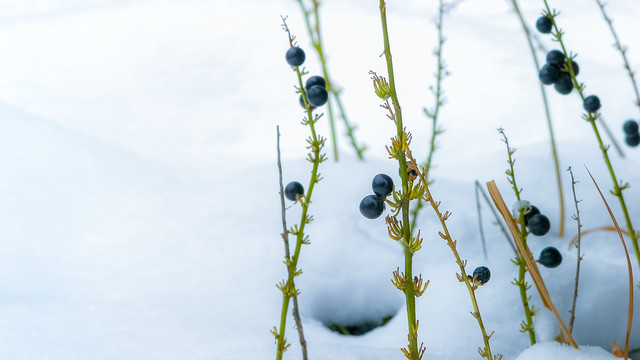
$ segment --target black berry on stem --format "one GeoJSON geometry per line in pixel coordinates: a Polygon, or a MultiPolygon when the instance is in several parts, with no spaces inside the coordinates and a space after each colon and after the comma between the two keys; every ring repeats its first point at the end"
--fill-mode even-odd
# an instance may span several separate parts
{"type": "Polygon", "coordinates": [[[305,60],[305,52],[301,48],[296,46],[297,47],[292,47],[287,50],[286,55],[286,60],[289,65],[297,67],[303,64],[305,60]]]}
{"type": "Polygon", "coordinates": [[[476,268],[473,272],[473,277],[482,285],[486,284],[489,280],[491,276],[490,270],[485,266],[481,266],[476,268]]]}
{"type": "Polygon", "coordinates": [[[529,219],[528,224],[529,231],[536,236],[543,236],[549,231],[550,227],[550,221],[545,215],[541,214],[535,214],[529,219]]]}
{"type": "Polygon", "coordinates": [[[304,193],[304,189],[302,185],[298,182],[297,181],[293,181],[289,183],[288,183],[284,190],[285,196],[288,199],[292,201],[296,201],[298,196],[299,195],[303,195],[304,193]]]}
{"type": "Polygon", "coordinates": [[[364,198],[361,201],[359,208],[360,211],[363,216],[369,219],[376,219],[381,215],[384,210],[384,200],[376,195],[369,195],[364,198]]]}
{"type": "Polygon", "coordinates": [[[546,16],[542,16],[536,20],[536,27],[538,31],[544,34],[547,34],[551,32],[553,23],[552,19],[546,16]]]}
{"type": "Polygon", "coordinates": [[[557,66],[549,64],[544,64],[539,73],[539,79],[542,83],[546,85],[550,85],[555,83],[559,80],[562,73],[560,69],[557,66]]]}
{"type": "Polygon", "coordinates": [[[628,119],[623,125],[623,130],[625,134],[632,135],[639,132],[639,126],[638,124],[635,120],[631,119],[628,119]]]}
{"type": "Polygon", "coordinates": [[[600,109],[601,105],[599,98],[595,95],[590,95],[585,98],[583,102],[583,108],[588,112],[593,113],[600,109]]]}
{"type": "Polygon", "coordinates": [[[635,147],[639,145],[640,143],[640,133],[637,133],[633,134],[627,134],[625,137],[625,141],[627,145],[631,147],[635,147]]]}
{"type": "Polygon", "coordinates": [[[560,265],[562,261],[562,256],[560,252],[554,247],[547,247],[542,250],[540,254],[539,263],[546,267],[550,268],[554,268],[560,265]]]}
{"type": "Polygon", "coordinates": [[[313,86],[315,85],[319,85],[326,88],[326,83],[325,79],[321,76],[316,75],[308,78],[305,84],[305,88],[308,89],[313,86]]]}
{"type": "Polygon", "coordinates": [[[325,88],[319,85],[315,85],[310,87],[307,91],[307,98],[312,105],[317,106],[322,106],[327,102],[328,98],[328,94],[325,88]]]}
{"type": "Polygon", "coordinates": [[[387,197],[392,193],[393,189],[393,182],[392,178],[385,174],[378,174],[373,178],[372,185],[372,189],[375,194],[380,197],[387,197]]]}
{"type": "Polygon", "coordinates": [[[554,87],[559,94],[566,95],[572,92],[573,87],[573,83],[571,77],[568,73],[564,72],[563,72],[558,80],[555,84],[554,87]]]}

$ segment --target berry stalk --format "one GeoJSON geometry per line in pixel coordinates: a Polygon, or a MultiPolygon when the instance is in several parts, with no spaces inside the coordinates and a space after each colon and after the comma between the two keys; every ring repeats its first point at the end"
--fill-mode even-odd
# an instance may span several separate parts
{"type": "MultiPolygon", "coordinates": [[[[440,202],[436,202],[430,191],[426,176],[428,170],[425,165],[422,171],[417,172],[424,190],[423,192],[422,199],[430,204],[437,216],[444,232],[439,232],[439,236],[446,241],[452,251],[460,270],[460,274],[456,274],[459,281],[464,282],[468,290],[474,311],[470,313],[477,321],[483,337],[484,344],[484,348],[477,348],[480,355],[488,360],[501,359],[503,355],[496,354],[495,359],[492,354],[489,341],[493,333],[487,334],[480,312],[476,297],[475,292],[482,283],[472,277],[468,276],[465,269],[467,262],[462,260],[457,250],[457,241],[453,240],[445,221],[450,217],[451,213],[446,210],[444,214],[439,210],[440,202]]],[[[410,158],[414,166],[417,167],[416,159],[410,158]]]]}
{"type": "Polygon", "coordinates": [[[406,157],[405,153],[408,149],[409,136],[404,132],[401,109],[397,95],[387,26],[386,11],[386,4],[384,0],[380,0],[379,5],[384,43],[384,53],[386,61],[389,82],[385,87],[381,80],[375,76],[373,81],[379,80],[378,84],[383,87],[376,86],[376,90],[382,89],[378,95],[385,98],[386,106],[390,113],[389,117],[395,122],[397,133],[397,143],[392,148],[393,156],[398,160],[402,182],[402,196],[398,196],[399,206],[402,216],[401,234],[404,247],[405,262],[404,271],[403,291],[406,299],[408,325],[409,331],[408,338],[409,342],[408,349],[401,349],[409,360],[420,360],[424,352],[422,345],[418,350],[417,339],[418,322],[416,318],[415,305],[416,294],[412,266],[413,254],[414,250],[410,246],[413,242],[409,216],[410,212],[409,206],[410,196],[406,157]],[[392,101],[393,109],[388,103],[389,96],[392,101]]]}
{"type": "MultiPolygon", "coordinates": [[[[525,320],[521,325],[521,332],[528,332],[531,344],[533,346],[536,342],[535,331],[534,331],[532,318],[535,313],[534,309],[529,304],[531,297],[527,295],[527,291],[531,286],[525,282],[525,276],[527,271],[526,266],[526,262],[519,254],[513,262],[519,267],[518,278],[511,283],[518,286],[525,315],[525,320]]],[[[512,158],[516,150],[510,147],[507,137],[503,129],[497,129],[502,135],[507,148],[509,169],[505,172],[512,187],[515,195],[518,202],[522,202],[520,194],[522,190],[517,186],[514,169],[515,160],[512,158]]],[[[524,216],[524,212],[519,210],[520,234],[520,241],[524,248],[528,247],[526,244],[528,233],[526,226],[524,216]]]]}
{"type": "MultiPolygon", "coordinates": [[[[293,280],[303,272],[297,266],[301,250],[303,244],[309,244],[309,237],[304,233],[305,225],[310,223],[313,219],[308,213],[309,206],[311,202],[311,197],[315,186],[321,179],[318,169],[320,163],[326,160],[326,156],[320,153],[326,140],[316,134],[315,124],[320,118],[319,114],[314,116],[312,106],[308,103],[304,85],[302,81],[303,71],[297,66],[293,66],[293,69],[296,73],[298,80],[299,90],[304,101],[306,111],[306,115],[301,124],[308,125],[311,133],[311,135],[307,141],[310,151],[307,158],[312,164],[311,176],[307,190],[307,193],[299,198],[302,210],[300,225],[295,225],[287,232],[296,237],[296,245],[292,257],[286,256],[284,261],[287,268],[288,277],[286,281],[282,281],[276,286],[283,292],[283,298],[280,325],[279,330],[275,328],[271,331],[277,340],[277,348],[276,359],[281,360],[284,352],[291,345],[286,342],[285,334],[286,324],[289,302],[290,298],[296,298],[301,293],[296,288],[293,280]]],[[[283,28],[288,34],[290,45],[293,49],[295,37],[291,35],[283,17],[283,28]]]]}
{"type": "MultiPolygon", "coordinates": [[[[617,178],[608,154],[609,147],[604,145],[601,135],[596,124],[596,120],[601,116],[597,109],[594,111],[588,111],[583,117],[591,126],[599,146],[602,152],[607,168],[612,180],[613,186],[612,194],[618,198],[625,219],[627,230],[631,239],[639,266],[640,266],[640,250],[638,242],[639,233],[634,230],[624,197],[622,191],[630,185],[626,183],[621,185],[617,178]]],[[[567,59],[571,59],[562,39],[564,33],[558,28],[555,18],[559,14],[550,10],[547,0],[543,0],[546,10],[545,15],[552,19],[553,27],[552,33],[555,41],[559,43],[564,54],[567,59]]],[[[585,98],[584,91],[585,84],[578,83],[573,67],[572,61],[567,61],[567,65],[574,87],[578,92],[584,105],[585,98]]]]}
{"type": "MultiPolygon", "coordinates": [[[[554,164],[554,168],[556,175],[556,180],[558,191],[559,206],[560,210],[559,229],[558,235],[561,239],[564,235],[565,209],[562,180],[560,170],[559,159],[555,137],[547,98],[545,89],[542,83],[539,84],[545,110],[545,114],[547,121],[547,125],[550,137],[550,142],[554,164]]],[[[512,4],[523,28],[536,70],[536,74],[540,72],[540,67],[532,40],[530,31],[520,11],[517,0],[512,0],[512,4]]]]}
{"type": "Polygon", "coordinates": [[[313,48],[315,49],[319,59],[326,84],[326,89],[331,95],[327,103],[327,111],[329,118],[332,146],[335,161],[339,161],[333,106],[334,100],[340,116],[346,129],[346,134],[359,160],[364,160],[364,156],[365,146],[359,146],[354,134],[355,128],[350,122],[348,118],[340,97],[340,90],[333,83],[332,79],[329,77],[327,63],[324,52],[320,28],[320,20],[319,11],[320,1],[316,0],[312,0],[313,6],[311,10],[307,8],[302,0],[298,0],[304,19],[308,34],[311,40],[313,48]],[[312,15],[314,20],[314,25],[312,25],[311,20],[312,15]]]}

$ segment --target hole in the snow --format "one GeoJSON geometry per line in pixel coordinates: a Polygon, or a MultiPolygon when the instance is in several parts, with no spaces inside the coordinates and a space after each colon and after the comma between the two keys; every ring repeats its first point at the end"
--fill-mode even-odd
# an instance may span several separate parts
{"type": "Polygon", "coordinates": [[[328,328],[333,331],[343,335],[350,335],[355,336],[362,335],[378,327],[383,326],[390,320],[392,319],[395,313],[390,315],[385,316],[379,319],[373,319],[367,320],[357,323],[346,324],[342,324],[327,322],[323,324],[328,328]]]}
{"type": "Polygon", "coordinates": [[[403,303],[402,298],[395,293],[379,286],[364,287],[357,291],[353,290],[353,283],[348,286],[342,286],[348,284],[346,279],[335,280],[333,283],[317,288],[312,297],[310,306],[312,317],[320,322],[328,329],[343,335],[359,336],[367,333],[388,323],[400,309],[403,303]]]}

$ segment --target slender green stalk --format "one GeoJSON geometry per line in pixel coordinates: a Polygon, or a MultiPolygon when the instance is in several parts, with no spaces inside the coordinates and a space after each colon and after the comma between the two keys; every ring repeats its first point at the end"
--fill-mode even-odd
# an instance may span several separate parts
{"type": "Polygon", "coordinates": [[[417,343],[419,322],[416,317],[415,298],[422,295],[426,288],[426,284],[423,290],[421,277],[413,276],[412,266],[413,254],[420,249],[422,241],[418,234],[417,238],[413,238],[410,223],[410,201],[418,198],[421,194],[413,185],[416,176],[409,176],[406,155],[409,151],[410,135],[406,133],[403,126],[401,109],[398,99],[395,82],[386,17],[386,4],[384,0],[380,0],[379,5],[384,43],[384,52],[389,82],[373,73],[374,86],[376,90],[376,94],[386,102],[381,106],[389,111],[388,117],[396,123],[397,137],[393,139],[391,148],[387,148],[391,157],[398,160],[402,185],[402,192],[394,191],[394,202],[388,202],[395,210],[394,216],[386,218],[390,236],[394,239],[403,242],[405,258],[404,271],[401,275],[398,269],[394,274],[394,285],[405,294],[407,311],[407,316],[409,332],[408,337],[409,345],[401,350],[409,360],[420,360],[425,350],[422,344],[418,347],[417,343]],[[402,221],[398,221],[397,216],[401,214],[402,221]],[[388,104],[391,97],[392,105],[388,104]]]}
{"type": "MultiPolygon", "coordinates": [[[[545,89],[542,83],[539,82],[542,97],[545,110],[545,114],[547,121],[547,125],[550,137],[550,143],[552,151],[552,155],[554,162],[554,168],[556,176],[556,182],[558,190],[559,207],[560,211],[559,228],[558,237],[564,237],[565,209],[562,181],[560,170],[559,159],[552,123],[548,102],[545,89]]],[[[512,0],[513,7],[519,19],[526,37],[534,63],[536,70],[536,74],[540,71],[540,67],[532,39],[531,33],[520,11],[517,0],[512,0]]]]}
{"type": "MultiPolygon", "coordinates": [[[[589,112],[583,115],[583,119],[590,123],[595,136],[604,158],[607,168],[612,180],[613,186],[612,194],[618,198],[625,220],[628,233],[630,234],[631,241],[633,245],[637,261],[640,267],[640,249],[638,243],[639,234],[634,230],[622,191],[630,186],[627,183],[623,184],[619,183],[608,155],[609,147],[604,145],[603,141],[595,121],[601,116],[598,112],[589,112]]],[[[566,58],[569,59],[576,57],[569,54],[562,39],[564,33],[559,28],[556,21],[558,13],[554,11],[552,12],[546,0],[543,0],[546,10],[545,15],[551,18],[553,23],[552,35],[554,36],[554,40],[559,43],[566,58]]],[[[571,61],[567,61],[567,69],[572,79],[575,88],[578,92],[583,102],[585,98],[584,93],[585,84],[577,82],[575,73],[571,61]]]]}
{"type": "Polygon", "coordinates": [[[346,129],[346,134],[359,160],[364,160],[364,152],[367,147],[358,144],[354,134],[356,127],[350,123],[340,97],[341,90],[335,85],[329,74],[321,36],[319,10],[320,0],[312,0],[312,5],[311,10],[307,8],[303,0],[297,0],[303,14],[308,34],[319,58],[324,78],[326,82],[326,89],[330,96],[327,102],[327,112],[329,120],[334,161],[338,161],[339,157],[334,116],[333,102],[335,101],[340,116],[346,129]]]}
{"type": "Polygon", "coordinates": [[[624,66],[628,74],[632,84],[635,93],[636,99],[635,104],[640,108],[640,93],[637,84],[635,80],[635,75],[634,71],[630,68],[629,62],[626,55],[627,47],[622,45],[614,28],[612,22],[611,18],[609,18],[605,10],[605,5],[599,0],[595,0],[601,11],[603,17],[607,23],[609,27],[613,37],[615,41],[615,47],[620,53],[624,62],[624,66]]]}
{"type": "MultiPolygon", "coordinates": [[[[424,190],[422,198],[431,205],[439,220],[442,228],[444,232],[439,232],[439,236],[446,241],[453,253],[460,270],[460,274],[456,274],[459,281],[464,282],[468,290],[474,311],[470,313],[477,321],[483,337],[484,344],[484,348],[478,348],[478,351],[482,357],[490,360],[501,359],[502,355],[498,354],[494,357],[491,352],[489,341],[493,333],[487,334],[480,312],[476,297],[475,292],[480,284],[477,280],[468,276],[465,269],[468,261],[462,260],[457,250],[457,241],[453,240],[446,223],[451,214],[446,210],[444,214],[439,210],[440,202],[435,201],[430,191],[426,176],[428,170],[425,165],[422,172],[418,172],[424,190]]],[[[409,160],[417,167],[416,159],[409,160]]]]}
{"type": "MultiPolygon", "coordinates": [[[[287,343],[285,336],[286,323],[289,303],[290,299],[296,297],[300,294],[299,290],[295,288],[294,278],[303,272],[297,267],[301,249],[303,244],[309,244],[309,238],[304,232],[306,223],[307,225],[313,220],[312,216],[308,215],[308,209],[311,202],[311,197],[315,186],[321,179],[318,169],[320,163],[326,160],[325,155],[320,153],[326,140],[316,134],[315,123],[320,119],[320,115],[314,115],[310,106],[307,102],[302,77],[306,73],[298,67],[293,67],[298,79],[299,91],[302,95],[307,113],[301,124],[309,126],[311,135],[307,141],[310,151],[307,158],[312,164],[311,176],[306,194],[299,197],[298,201],[301,204],[302,210],[300,225],[295,225],[287,232],[296,238],[296,245],[292,257],[285,256],[285,264],[287,268],[288,276],[286,281],[282,281],[276,286],[283,292],[283,298],[280,325],[279,329],[274,327],[272,334],[277,338],[277,348],[276,359],[281,360],[284,352],[291,345],[287,343]]],[[[294,46],[295,37],[291,35],[283,17],[283,28],[287,33],[289,37],[290,46],[294,46]]]]}
{"type": "MultiPolygon", "coordinates": [[[[285,259],[290,259],[289,237],[289,233],[286,222],[286,211],[284,197],[284,191],[282,171],[280,145],[280,137],[279,126],[277,126],[277,162],[279,178],[279,191],[281,203],[281,211],[283,230],[282,237],[284,242],[285,254],[285,259]]],[[[296,294],[292,297],[293,303],[293,314],[299,336],[299,339],[301,346],[303,360],[308,360],[306,341],[304,335],[303,328],[299,312],[299,307],[296,294]]]]}
{"type": "MultiPolygon", "coordinates": [[[[525,280],[525,276],[527,271],[525,260],[520,255],[513,261],[519,268],[518,278],[513,280],[512,284],[519,287],[520,294],[526,320],[521,323],[521,332],[528,332],[532,346],[536,343],[535,333],[532,319],[535,314],[535,309],[530,304],[531,297],[527,295],[527,290],[531,287],[525,280]]],[[[513,158],[516,149],[510,147],[507,137],[503,129],[497,129],[503,136],[503,140],[507,147],[509,169],[506,172],[509,182],[512,186],[515,195],[518,202],[521,202],[521,195],[522,189],[518,188],[515,175],[514,168],[515,161],[513,158]]],[[[528,233],[524,219],[525,209],[519,209],[520,235],[520,241],[525,249],[528,233]]]]}

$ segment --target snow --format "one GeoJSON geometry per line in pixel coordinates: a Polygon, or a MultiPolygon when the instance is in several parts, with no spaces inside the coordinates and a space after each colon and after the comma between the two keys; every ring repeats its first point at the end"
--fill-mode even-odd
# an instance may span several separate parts
{"type": "MultiPolygon", "coordinates": [[[[221,0],[61,1],[0,2],[0,204],[0,359],[258,359],[274,357],[275,345],[269,330],[280,321],[281,295],[275,286],[285,275],[276,164],[276,125],[280,125],[284,181],[308,182],[310,167],[304,159],[308,129],[299,124],[302,115],[293,88],[296,78],[284,61],[287,39],[280,27],[280,15],[289,14],[288,24],[303,47],[310,48],[296,3],[291,1],[221,0]]],[[[535,255],[546,246],[556,246],[564,256],[558,269],[540,269],[554,303],[567,322],[571,305],[577,253],[567,245],[576,232],[575,222],[566,216],[567,237],[557,238],[558,209],[545,122],[536,79],[524,37],[506,1],[489,4],[468,1],[445,19],[445,56],[451,75],[443,82],[448,102],[442,110],[443,133],[435,160],[433,194],[452,215],[448,223],[462,257],[469,260],[469,270],[484,264],[491,269],[492,279],[476,293],[486,328],[492,332],[491,349],[509,359],[609,359],[612,340],[623,346],[627,321],[627,266],[617,234],[600,232],[585,235],[574,333],[580,351],[553,342],[559,331],[553,315],[543,308],[540,297],[531,289],[538,343],[533,347],[519,329],[523,314],[518,289],[510,283],[518,271],[510,260],[514,255],[482,206],[489,258],[484,258],[478,230],[473,181],[495,180],[510,208],[515,201],[505,177],[506,150],[496,129],[503,126],[516,153],[516,175],[524,197],[552,219],[551,233],[528,242],[535,255]]],[[[311,359],[401,359],[407,328],[403,295],[391,285],[391,272],[403,264],[402,248],[388,238],[383,219],[367,220],[356,211],[360,199],[369,194],[372,176],[386,172],[398,183],[396,163],[387,159],[385,148],[395,129],[378,106],[367,72],[385,73],[377,5],[367,1],[328,1],[321,7],[331,72],[343,88],[347,114],[360,126],[356,136],[369,146],[366,163],[355,160],[343,138],[340,162],[323,162],[310,210],[315,219],[307,228],[312,244],[303,248],[298,281],[301,313],[311,359]],[[328,330],[323,324],[375,321],[395,314],[387,324],[361,336],[344,336],[328,330]]],[[[482,342],[466,289],[455,279],[457,267],[446,243],[437,236],[439,225],[428,207],[418,223],[426,242],[414,260],[415,271],[431,282],[425,294],[416,300],[420,340],[427,348],[425,359],[476,359],[482,342]]],[[[436,64],[431,52],[436,37],[431,21],[437,6],[419,1],[389,2],[388,13],[399,95],[416,158],[426,157],[429,124],[421,110],[434,102],[428,90],[436,64]]],[[[622,122],[637,115],[629,83],[595,3],[557,2],[569,47],[578,53],[582,80],[602,99],[603,113],[619,142],[622,122]]],[[[611,222],[584,168],[588,167],[604,190],[611,184],[589,126],[580,119],[581,105],[575,95],[562,97],[549,90],[563,173],[567,215],[574,213],[567,167],[573,166],[582,222],[588,230],[611,222]]],[[[625,159],[609,151],[619,178],[633,185],[625,193],[633,220],[639,226],[640,150],[626,148],[625,159]]],[[[608,7],[635,70],[640,65],[634,36],[640,29],[635,17],[640,8],[634,1],[620,1],[608,7]]],[[[636,286],[631,349],[640,348],[640,295],[636,286]]],[[[284,358],[301,358],[293,319],[289,316],[285,335],[292,344],[284,358]]],[[[537,17],[543,2],[527,2],[522,8],[531,23],[537,17]]],[[[299,222],[300,208],[296,204],[286,211],[289,225],[299,222]]],[[[308,49],[306,67],[315,75],[320,67],[308,49]]],[[[606,196],[619,222],[623,224],[616,198],[606,196]]],[[[631,254],[635,283],[640,279],[636,258],[631,254]]],[[[328,124],[319,122],[318,133],[328,136],[328,124]]]]}

